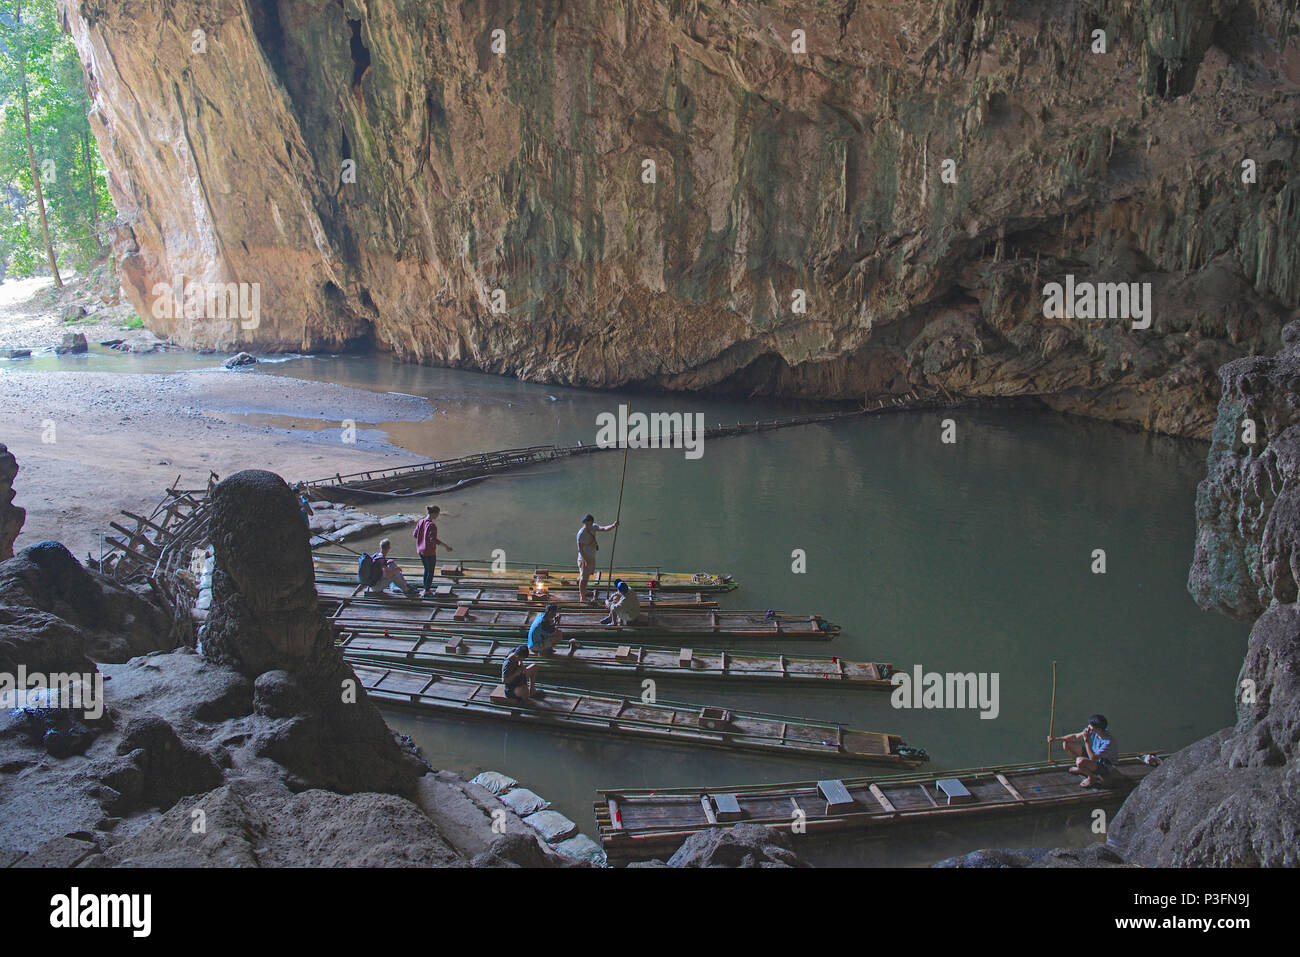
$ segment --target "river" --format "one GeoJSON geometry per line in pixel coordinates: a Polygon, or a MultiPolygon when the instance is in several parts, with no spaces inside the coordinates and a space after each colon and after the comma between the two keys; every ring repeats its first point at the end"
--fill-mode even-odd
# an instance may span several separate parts
{"type": "MultiPolygon", "coordinates": [[[[661,680],[658,696],[836,720],[857,728],[894,732],[930,752],[933,770],[1002,764],[1043,758],[1049,721],[1052,662],[1058,660],[1057,733],[1079,729],[1094,710],[1107,714],[1122,750],[1178,749],[1234,721],[1233,682],[1244,653],[1248,626],[1197,609],[1184,587],[1193,546],[1195,486],[1203,474],[1207,445],[1039,411],[998,409],[890,414],[706,442],[700,459],[678,450],[635,450],[630,454],[617,550],[618,561],[733,574],[742,587],[724,598],[725,605],[818,613],[844,627],[832,643],[792,643],[779,649],[891,662],[901,669],[998,675],[997,717],[982,718],[978,709],[896,709],[888,694],[830,688],[741,692],[661,680]],[[955,420],[956,442],[940,441],[945,418],[955,420]],[[806,555],[806,572],[792,571],[795,549],[806,555]],[[1096,548],[1105,552],[1105,573],[1094,573],[1096,548]]],[[[635,410],[701,412],[709,425],[808,412],[815,404],[595,392],[397,363],[383,357],[302,357],[237,374],[290,376],[424,396],[435,409],[430,421],[355,423],[382,433],[416,460],[526,445],[595,441],[597,415],[627,403],[635,410]]],[[[723,785],[870,774],[874,770],[565,735],[490,722],[436,720],[394,711],[389,724],[413,737],[432,764],[470,776],[485,768],[507,771],[595,836],[591,805],[597,787],[723,785]]],[[[529,469],[440,497],[440,537],[454,545],[454,557],[487,558],[498,547],[511,559],[571,563],[575,531],[585,511],[612,522],[618,498],[623,455],[613,452],[529,469]]],[[[1024,820],[953,825],[900,839],[842,841],[806,849],[816,863],[919,865],[979,847],[1082,844],[1099,839],[1089,812],[1024,820]]],[[[161,372],[215,365],[211,357],[176,355],[91,359],[95,368],[161,372]]],[[[293,417],[293,428],[339,429],[342,423],[293,417]]],[[[414,554],[409,531],[393,535],[398,554],[414,554]]],[[[288,429],[290,420],[251,414],[248,421],[288,429]]],[[[420,499],[379,511],[419,511],[420,499]]]]}

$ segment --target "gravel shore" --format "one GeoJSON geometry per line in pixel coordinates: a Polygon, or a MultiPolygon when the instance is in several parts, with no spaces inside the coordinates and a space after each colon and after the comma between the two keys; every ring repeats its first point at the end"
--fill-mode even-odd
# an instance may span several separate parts
{"type": "Polygon", "coordinates": [[[27,520],[15,548],[47,538],[60,540],[79,557],[98,552],[98,535],[123,508],[146,514],[180,474],[182,487],[203,487],[211,470],[222,476],[246,468],[266,468],[291,481],[406,464],[418,457],[388,443],[383,432],[365,424],[429,419],[429,404],[417,397],[375,392],[248,371],[209,371],[159,375],[88,372],[31,372],[0,370],[0,438],[19,460],[15,503],[27,509],[27,520]],[[343,421],[356,422],[355,443],[344,443],[343,421]]]}

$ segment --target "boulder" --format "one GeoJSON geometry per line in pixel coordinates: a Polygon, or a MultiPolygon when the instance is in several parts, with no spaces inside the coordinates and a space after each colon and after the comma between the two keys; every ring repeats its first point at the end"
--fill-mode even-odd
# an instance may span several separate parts
{"type": "Polygon", "coordinates": [[[86,654],[98,661],[121,662],[138,655],[174,647],[175,639],[170,616],[150,599],[102,574],[86,569],[60,542],[42,541],[23,549],[11,559],[0,563],[0,605],[45,611],[78,628],[84,636],[86,654]]]}
{"type": "Polygon", "coordinates": [[[698,832],[690,836],[667,862],[670,867],[696,868],[705,867],[810,867],[794,853],[792,836],[784,831],[757,824],[743,823],[731,827],[698,832]]]}
{"type": "Polygon", "coordinates": [[[233,369],[249,365],[255,364],[258,359],[246,352],[241,352],[223,361],[223,367],[227,369],[233,369]]]}
{"type": "Polygon", "coordinates": [[[84,333],[68,333],[63,336],[61,343],[55,347],[55,353],[60,355],[67,354],[71,354],[84,353],[88,351],[88,344],[84,333]]]}

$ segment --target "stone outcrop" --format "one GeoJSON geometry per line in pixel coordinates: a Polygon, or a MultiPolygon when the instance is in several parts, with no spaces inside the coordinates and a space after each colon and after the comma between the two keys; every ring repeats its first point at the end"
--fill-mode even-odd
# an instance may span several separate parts
{"type": "Polygon", "coordinates": [[[1205,477],[1198,489],[1196,550],[1188,587],[1200,605],[1255,622],[1242,668],[1236,682],[1237,723],[1170,757],[1128,798],[1111,825],[1111,839],[1130,862],[1158,866],[1300,865],[1300,604],[1300,355],[1299,322],[1284,329],[1284,347],[1278,355],[1238,360],[1222,368],[1222,395],[1205,477]]]}
{"type": "Polygon", "coordinates": [[[123,662],[132,657],[176,646],[170,618],[149,596],[147,587],[136,588],[121,585],[106,575],[84,568],[60,542],[43,541],[22,549],[18,555],[0,564],[0,629],[5,619],[28,621],[27,627],[43,637],[37,644],[50,639],[49,631],[76,633],[85,656],[100,662],[123,662]],[[49,619],[39,619],[39,612],[47,613],[49,619]]]}
{"type": "Polygon", "coordinates": [[[340,791],[383,791],[414,797],[417,779],[427,770],[422,761],[398,744],[334,644],[331,627],[318,610],[314,574],[307,534],[295,494],[277,474],[249,469],[224,479],[211,492],[210,534],[215,556],[211,603],[198,645],[207,659],[228,665],[253,681],[255,711],[271,720],[259,734],[258,753],[280,763],[308,786],[340,791]]]}
{"type": "Polygon", "coordinates": [[[13,546],[21,530],[26,517],[25,509],[13,505],[15,494],[13,483],[19,469],[16,459],[4,444],[0,444],[0,561],[12,558],[14,553],[13,546]]]}
{"type": "Polygon", "coordinates": [[[121,219],[113,242],[126,294],[154,331],[195,347],[301,350],[372,342],[402,358],[589,387],[640,386],[858,399],[925,389],[975,397],[1035,397],[1052,407],[1184,435],[1208,436],[1214,421],[1217,367],[1238,356],[1271,351],[1300,301],[1295,116],[1300,49],[1280,39],[1294,18],[1286,0],[1048,0],[1042,3],[882,0],[831,3],[545,2],[520,6],[305,0],[58,0],[87,72],[95,128],[121,219]],[[1152,283],[1151,328],[1136,331],[1126,319],[1044,319],[1043,285],[1066,279],[1152,283]],[[258,285],[258,317],[230,319],[233,302],[258,285]]]}
{"type": "Polygon", "coordinates": [[[799,858],[794,851],[792,838],[786,831],[757,824],[742,823],[725,828],[704,831],[690,835],[667,862],[657,861],[634,862],[628,866],[635,868],[802,868],[811,866],[799,858]]]}

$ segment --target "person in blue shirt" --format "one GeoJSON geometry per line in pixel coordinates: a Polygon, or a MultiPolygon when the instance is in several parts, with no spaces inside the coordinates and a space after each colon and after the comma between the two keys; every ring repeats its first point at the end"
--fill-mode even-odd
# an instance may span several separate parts
{"type": "Polygon", "coordinates": [[[553,646],[563,637],[558,625],[558,605],[554,603],[548,603],[544,612],[537,614],[529,627],[527,643],[529,651],[533,654],[550,654],[553,646]]]}
{"type": "Polygon", "coordinates": [[[1108,722],[1104,715],[1092,714],[1084,730],[1073,734],[1048,738],[1048,743],[1063,742],[1064,750],[1074,758],[1074,767],[1069,768],[1069,773],[1085,776],[1079,786],[1091,787],[1117,766],[1118,752],[1113,737],[1108,729],[1108,722]]]}

